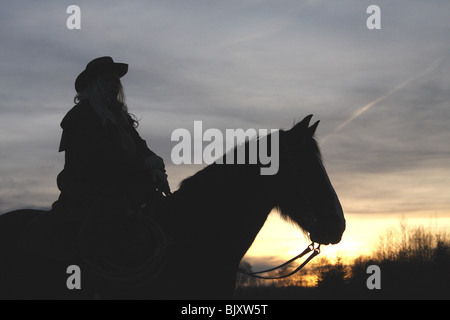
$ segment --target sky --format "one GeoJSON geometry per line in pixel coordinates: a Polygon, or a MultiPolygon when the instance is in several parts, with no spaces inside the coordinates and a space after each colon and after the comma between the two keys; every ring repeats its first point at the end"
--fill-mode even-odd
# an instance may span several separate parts
{"type": "MultiPolygon", "coordinates": [[[[94,57],[110,55],[115,61],[129,63],[129,72],[122,80],[130,111],[140,119],[139,131],[152,150],[164,158],[171,188],[176,190],[180,181],[200,169],[201,165],[173,165],[169,156],[175,143],[169,139],[176,128],[185,128],[192,132],[194,120],[202,120],[205,128],[286,129],[309,114],[321,120],[317,133],[327,171],[341,201],[347,221],[347,229],[341,244],[325,248],[324,252],[351,255],[369,251],[379,232],[402,217],[415,222],[433,223],[447,229],[450,225],[450,203],[447,191],[450,187],[450,49],[450,2],[435,0],[364,1],[360,0],[327,1],[247,0],[109,1],[17,1],[3,1],[0,16],[0,213],[19,208],[49,208],[59,195],[55,178],[64,166],[64,155],[57,151],[61,134],[60,121],[73,104],[75,78],[94,57]],[[367,7],[374,4],[381,8],[381,30],[369,30],[366,25],[367,7]],[[67,29],[67,6],[77,4],[81,11],[81,30],[67,29]]],[[[256,264],[269,263],[299,252],[308,244],[300,232],[280,219],[273,213],[245,258],[256,264]]]]}

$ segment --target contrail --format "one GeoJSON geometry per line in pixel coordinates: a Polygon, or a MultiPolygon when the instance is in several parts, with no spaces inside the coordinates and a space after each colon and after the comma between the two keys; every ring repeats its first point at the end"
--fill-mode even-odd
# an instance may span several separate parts
{"type": "Polygon", "coordinates": [[[441,59],[436,59],[428,68],[421,72],[407,79],[384,95],[372,101],[355,111],[350,118],[342,123],[328,135],[322,139],[321,143],[323,144],[332,136],[338,132],[350,123],[372,107],[383,100],[401,89],[411,82],[425,74],[435,68],[441,59]]]}

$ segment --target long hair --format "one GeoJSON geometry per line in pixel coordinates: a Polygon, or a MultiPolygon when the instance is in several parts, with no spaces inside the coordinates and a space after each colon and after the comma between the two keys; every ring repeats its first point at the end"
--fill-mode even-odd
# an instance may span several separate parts
{"type": "Polygon", "coordinates": [[[127,129],[130,125],[136,128],[138,126],[138,122],[134,115],[133,115],[128,112],[128,108],[125,102],[125,96],[122,84],[118,81],[119,88],[117,96],[113,96],[109,93],[102,77],[96,77],[89,82],[84,89],[75,96],[74,101],[77,104],[84,100],[89,100],[90,105],[99,117],[101,122],[105,126],[109,125],[114,128],[118,135],[118,141],[121,147],[127,151],[127,152],[134,153],[135,149],[134,143],[127,129]]]}

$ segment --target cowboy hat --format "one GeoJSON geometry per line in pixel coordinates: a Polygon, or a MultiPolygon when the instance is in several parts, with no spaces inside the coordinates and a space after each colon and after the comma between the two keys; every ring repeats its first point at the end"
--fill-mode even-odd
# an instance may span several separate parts
{"type": "Polygon", "coordinates": [[[104,57],[100,57],[93,60],[88,63],[85,70],[80,73],[76,79],[75,84],[75,88],[77,92],[82,91],[90,80],[95,77],[106,72],[113,72],[117,74],[121,78],[127,73],[128,69],[128,64],[122,63],[116,63],[109,55],[104,57]]]}

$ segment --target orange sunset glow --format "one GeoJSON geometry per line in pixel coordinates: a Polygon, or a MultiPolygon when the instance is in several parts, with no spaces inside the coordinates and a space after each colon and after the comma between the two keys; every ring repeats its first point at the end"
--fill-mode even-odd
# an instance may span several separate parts
{"type": "MultiPolygon", "coordinates": [[[[347,227],[340,244],[325,246],[321,246],[321,257],[326,257],[331,260],[341,257],[348,262],[351,260],[360,256],[370,256],[388,230],[392,228],[398,228],[402,223],[411,228],[419,226],[423,226],[437,231],[441,230],[450,230],[450,217],[436,217],[431,213],[427,218],[427,213],[413,215],[409,217],[405,215],[379,214],[368,215],[354,214],[346,214],[347,227]]],[[[297,228],[279,218],[278,214],[274,212],[269,217],[265,225],[244,258],[255,266],[256,271],[260,265],[264,265],[258,269],[264,269],[270,266],[274,266],[286,261],[300,253],[310,242],[297,228]]]]}

